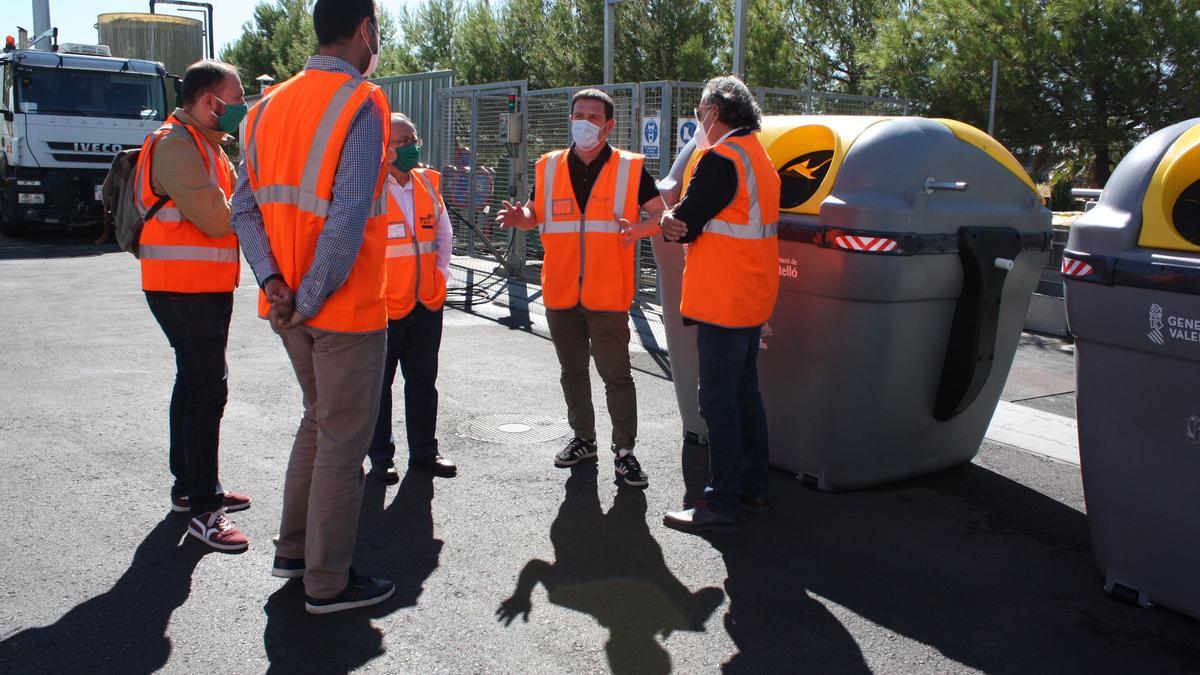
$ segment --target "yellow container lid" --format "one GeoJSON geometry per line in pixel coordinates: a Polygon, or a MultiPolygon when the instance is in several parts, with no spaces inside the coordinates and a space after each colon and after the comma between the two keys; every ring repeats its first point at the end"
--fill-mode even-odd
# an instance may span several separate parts
{"type": "MultiPolygon", "coordinates": [[[[786,116],[763,116],[759,138],[779,173],[781,181],[781,212],[818,215],[823,202],[830,194],[844,159],[855,141],[871,126],[905,118],[864,116],[790,115],[786,116]]],[[[976,147],[1007,169],[1037,195],[1036,185],[1010,152],[983,131],[964,123],[946,119],[936,119],[958,139],[976,147]]],[[[699,152],[692,156],[685,174],[685,188],[695,162],[699,159],[699,152]]]]}
{"type": "Polygon", "coordinates": [[[1196,125],[1184,132],[1170,147],[1159,162],[1148,186],[1142,205],[1143,222],[1138,241],[1139,247],[1191,252],[1200,252],[1200,125],[1196,125]]]}

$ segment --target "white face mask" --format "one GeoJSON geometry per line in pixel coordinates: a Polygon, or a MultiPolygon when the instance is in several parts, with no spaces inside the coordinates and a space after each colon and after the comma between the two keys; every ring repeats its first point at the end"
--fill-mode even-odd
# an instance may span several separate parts
{"type": "Polygon", "coordinates": [[[600,128],[596,125],[586,120],[576,120],[572,122],[571,131],[572,140],[579,149],[585,151],[589,151],[596,147],[599,143],[600,128]]]}
{"type": "Polygon", "coordinates": [[[695,139],[697,147],[701,152],[705,151],[712,147],[713,144],[709,136],[708,132],[702,119],[697,119],[697,130],[695,134],[695,139]]]}
{"type": "Polygon", "coordinates": [[[367,41],[368,48],[371,52],[371,56],[368,64],[366,68],[362,73],[364,77],[367,77],[374,73],[378,66],[380,58],[379,50],[374,48],[369,40],[364,35],[364,41],[367,41]]]}

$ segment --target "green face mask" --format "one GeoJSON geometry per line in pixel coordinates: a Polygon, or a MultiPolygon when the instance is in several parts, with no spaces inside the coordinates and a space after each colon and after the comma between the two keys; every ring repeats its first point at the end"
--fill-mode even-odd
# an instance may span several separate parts
{"type": "Polygon", "coordinates": [[[403,172],[408,172],[418,165],[420,157],[421,146],[414,144],[410,144],[396,149],[397,156],[393,163],[396,168],[403,172]]]}
{"type": "Polygon", "coordinates": [[[220,115],[213,114],[217,117],[218,123],[218,128],[226,133],[234,133],[238,128],[248,111],[248,105],[244,103],[239,104],[225,104],[225,112],[220,115]]]}

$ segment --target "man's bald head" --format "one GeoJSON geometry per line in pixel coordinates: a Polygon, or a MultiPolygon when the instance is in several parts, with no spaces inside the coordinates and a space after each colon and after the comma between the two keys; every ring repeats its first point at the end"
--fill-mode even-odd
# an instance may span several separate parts
{"type": "Polygon", "coordinates": [[[400,140],[402,145],[406,137],[416,138],[417,134],[415,126],[412,122],[405,114],[397,112],[392,112],[390,118],[391,136],[400,140]]]}

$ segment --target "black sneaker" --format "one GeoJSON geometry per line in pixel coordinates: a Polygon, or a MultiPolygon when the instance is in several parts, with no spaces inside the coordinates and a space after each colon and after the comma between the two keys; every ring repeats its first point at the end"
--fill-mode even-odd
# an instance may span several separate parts
{"type": "Polygon", "coordinates": [[[275,556],[272,571],[272,576],[283,578],[298,578],[303,576],[305,572],[305,560],[301,558],[296,559],[279,556],[275,556]]]}
{"type": "Polygon", "coordinates": [[[614,463],[616,476],[621,479],[628,485],[634,487],[644,487],[648,486],[648,480],[646,475],[635,456],[631,452],[623,456],[618,453],[614,458],[614,463]]]}
{"type": "Polygon", "coordinates": [[[764,515],[768,513],[770,509],[770,504],[768,499],[764,497],[742,497],[740,500],[740,507],[742,511],[754,514],[764,515]]]}
{"type": "Polygon", "coordinates": [[[571,440],[564,449],[557,454],[554,459],[555,466],[560,467],[569,467],[574,465],[585,459],[595,457],[597,453],[597,446],[594,440],[590,441],[576,437],[571,440]]]}
{"type": "Polygon", "coordinates": [[[313,614],[326,614],[378,604],[385,601],[393,595],[396,586],[389,580],[356,574],[352,568],[347,586],[336,596],[326,599],[319,599],[306,595],[305,609],[313,614]]]}

